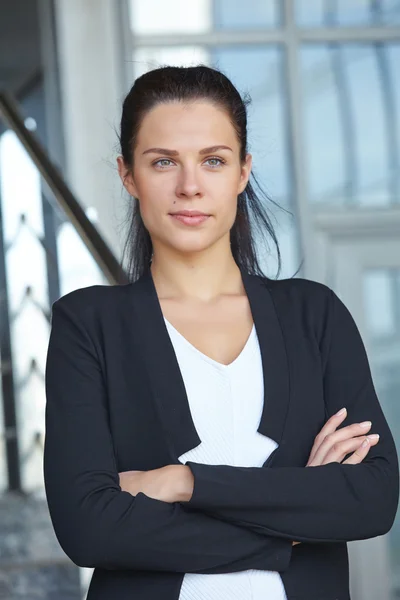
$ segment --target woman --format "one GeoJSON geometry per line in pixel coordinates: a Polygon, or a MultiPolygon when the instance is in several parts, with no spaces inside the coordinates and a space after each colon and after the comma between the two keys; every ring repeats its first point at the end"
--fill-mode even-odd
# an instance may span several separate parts
{"type": "Polygon", "coordinates": [[[376,395],[363,343],[351,314],[329,286],[303,279],[271,279],[262,274],[255,251],[254,226],[277,243],[272,226],[250,182],[251,155],[247,153],[246,105],[231,82],[220,72],[202,65],[188,68],[168,67],[157,69],[138,78],[123,104],[118,171],[133,201],[129,243],[131,284],[111,286],[93,286],[73,291],[54,303],[46,369],[46,436],[44,466],[47,499],[55,531],[63,550],[78,566],[95,567],[87,600],[125,599],[202,600],[263,599],[345,600],[349,598],[348,541],[382,535],[390,530],[397,510],[399,478],[395,444],[376,395]]]}

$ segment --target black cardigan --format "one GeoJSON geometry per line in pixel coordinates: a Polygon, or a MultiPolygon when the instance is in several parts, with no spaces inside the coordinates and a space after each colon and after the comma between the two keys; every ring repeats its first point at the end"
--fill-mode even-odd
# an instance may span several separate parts
{"type": "Polygon", "coordinates": [[[119,488],[118,471],[148,470],[179,463],[178,457],[201,442],[192,419],[181,373],[165,324],[150,269],[136,283],[112,286],[95,285],[68,293],[53,304],[51,331],[46,364],[46,431],[44,461],[45,488],[51,517],[59,543],[73,562],[83,567],[95,567],[87,600],[177,600],[184,573],[222,573],[254,569],[279,571],[289,600],[349,600],[348,542],[386,534],[392,527],[399,499],[399,467],[394,441],[376,395],[363,342],[349,310],[327,285],[305,279],[267,280],[241,270],[260,345],[265,386],[264,408],[258,431],[280,444],[261,468],[187,463],[194,474],[194,493],[190,502],[166,503],[139,493],[135,497],[119,488]],[[360,465],[331,464],[305,468],[316,435],[329,417],[344,406],[349,412],[342,426],[371,419],[371,432],[380,433],[380,439],[360,465]],[[303,542],[292,547],[292,540],[303,542]]]}

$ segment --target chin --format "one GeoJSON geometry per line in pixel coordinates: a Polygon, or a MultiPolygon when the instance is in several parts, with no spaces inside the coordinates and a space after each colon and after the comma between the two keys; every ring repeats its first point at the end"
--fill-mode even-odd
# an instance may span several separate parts
{"type": "Polygon", "coordinates": [[[182,242],[178,244],[176,238],[171,245],[176,251],[183,254],[198,253],[207,250],[211,246],[212,246],[214,242],[205,240],[194,242],[194,240],[186,241],[186,242],[182,240],[182,242]]]}

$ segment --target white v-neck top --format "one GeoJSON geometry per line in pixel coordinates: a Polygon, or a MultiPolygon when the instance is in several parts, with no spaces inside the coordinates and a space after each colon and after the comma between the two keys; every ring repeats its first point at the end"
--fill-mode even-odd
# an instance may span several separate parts
{"type": "MultiPolygon", "coordinates": [[[[262,413],[264,390],[262,365],[258,339],[254,325],[245,346],[237,358],[228,365],[220,363],[204,354],[195,347],[164,317],[167,329],[171,339],[183,378],[193,420],[201,441],[199,445],[178,457],[183,464],[189,460],[205,464],[261,467],[278,444],[273,440],[257,432],[262,413]]],[[[233,573],[215,574],[185,573],[182,583],[179,600],[265,600],[287,600],[280,574],[274,571],[266,571],[253,569],[233,573]]]]}

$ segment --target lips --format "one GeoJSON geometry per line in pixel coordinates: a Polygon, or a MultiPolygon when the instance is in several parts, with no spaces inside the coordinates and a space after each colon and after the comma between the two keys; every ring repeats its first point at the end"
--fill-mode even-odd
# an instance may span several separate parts
{"type": "Polygon", "coordinates": [[[210,216],[200,211],[196,211],[184,210],[183,211],[179,211],[175,213],[169,213],[175,216],[176,215],[187,216],[191,217],[198,216],[210,216]]]}
{"type": "Polygon", "coordinates": [[[188,214],[184,212],[180,212],[178,213],[173,213],[169,215],[174,219],[185,225],[194,226],[198,225],[204,222],[208,219],[210,215],[207,215],[203,213],[190,213],[188,214]]]}

